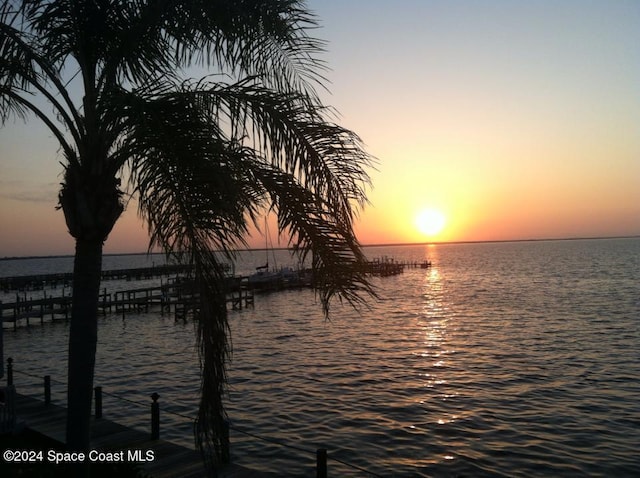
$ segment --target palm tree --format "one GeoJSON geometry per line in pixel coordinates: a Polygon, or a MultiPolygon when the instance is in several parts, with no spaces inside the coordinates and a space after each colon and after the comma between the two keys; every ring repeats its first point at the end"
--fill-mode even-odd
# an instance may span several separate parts
{"type": "Polygon", "coordinates": [[[289,234],[291,247],[304,257],[311,256],[317,290],[326,313],[332,296],[357,304],[373,291],[360,266],[364,258],[351,224],[364,203],[370,159],[356,134],[335,124],[331,110],[323,106],[314,88],[323,85],[324,64],[317,58],[324,44],[308,34],[318,23],[299,0],[5,0],[0,2],[0,101],[2,120],[33,115],[47,126],[59,143],[64,160],[64,176],[58,203],[76,245],[69,347],[67,446],[75,451],[89,448],[90,415],[97,337],[97,309],[103,244],[132,196],[150,231],[150,247],[160,246],[169,255],[193,264],[200,298],[198,324],[202,398],[196,422],[196,438],[206,457],[215,460],[224,413],[223,402],[229,346],[222,261],[233,260],[235,250],[242,246],[249,226],[267,209],[277,213],[279,231],[289,234]],[[185,80],[185,69],[193,66],[215,72],[196,80],[185,80]]]}

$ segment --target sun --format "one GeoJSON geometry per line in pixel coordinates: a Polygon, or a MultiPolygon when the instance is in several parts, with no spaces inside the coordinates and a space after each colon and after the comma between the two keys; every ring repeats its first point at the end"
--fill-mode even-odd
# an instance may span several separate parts
{"type": "Polygon", "coordinates": [[[441,211],[434,209],[424,209],[415,217],[415,223],[419,231],[426,236],[435,236],[443,230],[446,223],[446,217],[441,211]]]}

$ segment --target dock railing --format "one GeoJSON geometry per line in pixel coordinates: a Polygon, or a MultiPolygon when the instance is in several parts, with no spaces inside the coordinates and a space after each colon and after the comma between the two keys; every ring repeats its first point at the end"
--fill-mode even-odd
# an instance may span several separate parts
{"type": "MultiPolygon", "coordinates": [[[[310,457],[315,456],[316,478],[328,478],[328,465],[329,461],[333,461],[365,475],[383,478],[381,475],[354,464],[338,458],[326,448],[311,449],[296,445],[280,440],[263,436],[236,426],[227,421],[228,429],[223,444],[224,450],[222,455],[227,457],[229,463],[231,454],[230,437],[229,430],[253,439],[297,452],[310,457]]],[[[150,438],[157,441],[160,437],[160,420],[161,412],[179,417],[194,423],[194,417],[160,408],[160,395],[155,392],[150,395],[151,403],[145,403],[125,397],[119,394],[107,392],[100,386],[95,386],[94,391],[94,418],[99,419],[104,417],[103,399],[105,396],[141,407],[150,407],[150,438]]],[[[49,375],[40,376],[14,367],[13,357],[7,358],[6,379],[7,386],[15,386],[15,373],[41,381],[42,385],[43,401],[45,406],[52,403],[52,384],[64,386],[66,391],[66,383],[54,379],[49,375]]],[[[67,400],[61,397],[61,401],[67,400]]]]}

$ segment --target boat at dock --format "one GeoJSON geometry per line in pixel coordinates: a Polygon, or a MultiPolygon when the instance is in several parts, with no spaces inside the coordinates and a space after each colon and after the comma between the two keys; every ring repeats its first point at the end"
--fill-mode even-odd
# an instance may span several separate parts
{"type": "Polygon", "coordinates": [[[261,291],[276,290],[287,288],[306,287],[312,286],[312,282],[313,275],[311,269],[294,269],[290,267],[285,267],[275,270],[270,270],[262,268],[247,277],[247,283],[250,288],[261,291]]]}

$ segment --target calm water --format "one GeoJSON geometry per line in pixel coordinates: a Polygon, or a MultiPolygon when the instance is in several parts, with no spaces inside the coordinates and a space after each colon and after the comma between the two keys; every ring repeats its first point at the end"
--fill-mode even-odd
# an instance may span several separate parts
{"type": "MultiPolygon", "coordinates": [[[[228,410],[232,426],[233,461],[288,476],[314,476],[314,449],[326,446],[330,456],[386,477],[569,476],[640,476],[640,239],[619,239],[368,248],[368,255],[434,261],[432,270],[409,270],[399,276],[376,280],[381,299],[360,312],[341,306],[334,307],[330,323],[325,321],[312,291],[294,291],[257,296],[255,308],[231,313],[234,355],[230,370],[228,410]],[[244,430],[303,450],[293,450],[244,435],[244,430]]],[[[163,407],[161,436],[190,446],[190,421],[196,407],[199,383],[193,324],[174,323],[172,317],[155,313],[101,319],[96,383],[141,405],[105,397],[105,416],[146,429],[150,393],[158,391],[163,407]]],[[[5,355],[15,357],[19,389],[41,392],[27,373],[65,380],[67,324],[57,323],[5,331],[5,355]]],[[[368,476],[330,459],[329,468],[333,476],[368,476]]],[[[54,382],[54,400],[64,402],[64,386],[54,382]]],[[[244,258],[244,264],[265,262],[263,255],[244,258]]],[[[123,285],[104,283],[109,288],[123,285]]]]}

